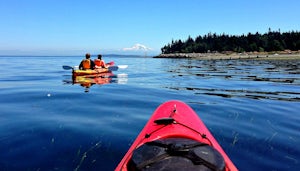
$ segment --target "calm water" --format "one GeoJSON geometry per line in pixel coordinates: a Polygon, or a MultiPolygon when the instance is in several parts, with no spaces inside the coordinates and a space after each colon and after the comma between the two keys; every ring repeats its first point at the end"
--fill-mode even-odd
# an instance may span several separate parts
{"type": "Polygon", "coordinates": [[[82,57],[0,57],[0,170],[113,170],[121,159],[135,138],[158,105],[168,100],[175,99],[182,100],[191,106],[203,120],[232,160],[240,170],[300,170],[300,61],[204,61],[181,59],[161,59],[111,56],[104,56],[106,61],[113,61],[117,64],[127,64],[129,68],[114,72],[112,78],[96,81],[106,84],[90,84],[91,80],[80,84],[72,84],[71,71],[62,69],[62,65],[78,65],[82,57]]]}

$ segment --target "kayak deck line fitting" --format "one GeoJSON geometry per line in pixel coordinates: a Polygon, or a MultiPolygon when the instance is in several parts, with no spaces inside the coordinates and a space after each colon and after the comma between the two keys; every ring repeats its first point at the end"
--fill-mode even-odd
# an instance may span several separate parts
{"type": "Polygon", "coordinates": [[[136,171],[185,170],[226,171],[237,171],[237,169],[230,159],[202,121],[192,108],[183,102],[175,100],[171,100],[160,105],[154,112],[125,155],[115,170],[118,171],[125,171],[129,170],[136,171]]]}
{"type": "MultiPolygon", "coordinates": [[[[160,118],[153,121],[158,125],[164,125],[166,126],[172,124],[178,124],[183,126],[189,129],[194,131],[200,135],[201,137],[206,139],[210,142],[210,145],[212,145],[212,144],[209,139],[207,139],[206,134],[203,134],[192,128],[186,125],[182,124],[181,123],[176,121],[173,117],[176,113],[177,112],[176,105],[176,103],[174,106],[174,110],[172,112],[169,117],[160,118]]],[[[145,138],[149,138],[153,132],[152,133],[147,134],[146,133],[145,138]]],[[[155,130],[154,132],[157,131],[159,130],[155,130]]]]}

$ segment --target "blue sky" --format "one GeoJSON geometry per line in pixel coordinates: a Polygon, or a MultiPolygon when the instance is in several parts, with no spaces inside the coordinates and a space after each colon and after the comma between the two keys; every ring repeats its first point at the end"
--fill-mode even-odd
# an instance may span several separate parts
{"type": "Polygon", "coordinates": [[[169,43],[173,40],[185,40],[190,36],[194,38],[199,35],[204,35],[210,32],[219,34],[226,33],[224,34],[238,35],[257,32],[264,33],[270,28],[275,31],[279,29],[283,32],[295,30],[300,32],[300,0],[294,0],[202,0],[110,0],[0,0],[0,55],[81,55],[87,52],[107,54],[109,53],[126,54],[142,53],[159,54],[161,47],[169,43]]]}

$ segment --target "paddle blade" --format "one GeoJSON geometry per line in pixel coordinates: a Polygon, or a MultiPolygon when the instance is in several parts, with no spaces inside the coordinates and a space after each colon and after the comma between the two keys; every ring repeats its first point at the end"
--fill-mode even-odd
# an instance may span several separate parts
{"type": "Polygon", "coordinates": [[[121,69],[125,69],[129,66],[127,65],[119,65],[117,66],[121,69]]]}
{"type": "Polygon", "coordinates": [[[62,66],[63,69],[68,70],[73,69],[73,67],[64,65],[65,66],[62,66]]]}
{"type": "Polygon", "coordinates": [[[117,71],[119,69],[124,69],[128,67],[128,65],[115,65],[117,66],[113,65],[115,66],[110,66],[107,68],[111,71],[117,71]]]}
{"type": "Polygon", "coordinates": [[[107,68],[111,71],[116,71],[120,68],[117,66],[110,66],[107,68]]]}

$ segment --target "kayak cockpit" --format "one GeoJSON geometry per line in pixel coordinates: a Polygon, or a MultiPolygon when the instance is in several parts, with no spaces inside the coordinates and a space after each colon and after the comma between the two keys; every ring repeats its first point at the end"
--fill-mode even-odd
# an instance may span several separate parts
{"type": "Polygon", "coordinates": [[[162,170],[194,170],[221,171],[225,170],[225,162],[221,154],[215,149],[211,146],[207,144],[196,141],[191,139],[181,138],[168,138],[166,139],[162,139],[145,143],[134,151],[132,156],[127,166],[129,171],[130,170],[136,171],[149,170],[157,171],[162,170]]]}

